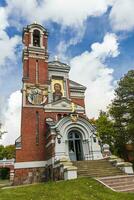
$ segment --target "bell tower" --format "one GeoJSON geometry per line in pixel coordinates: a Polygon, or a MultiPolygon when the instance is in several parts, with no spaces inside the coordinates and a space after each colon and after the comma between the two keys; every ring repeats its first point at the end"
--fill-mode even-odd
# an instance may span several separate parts
{"type": "Polygon", "coordinates": [[[23,173],[25,168],[27,171],[27,177],[29,172],[28,168],[29,169],[34,169],[37,167],[38,169],[44,166],[45,159],[46,155],[45,148],[45,123],[44,106],[47,102],[48,88],[48,54],[47,47],[48,33],[46,29],[37,23],[34,23],[30,25],[23,29],[22,39],[24,46],[22,59],[23,65],[23,76],[22,80],[23,84],[22,89],[22,100],[21,123],[21,135],[16,141],[16,152],[15,175],[15,181],[18,173],[23,173]]]}
{"type": "Polygon", "coordinates": [[[48,69],[48,63],[47,42],[48,34],[46,29],[40,25],[35,23],[24,28],[23,33],[22,40],[24,45],[23,56],[23,82],[26,83],[41,84],[45,84],[47,83],[48,69]]]}

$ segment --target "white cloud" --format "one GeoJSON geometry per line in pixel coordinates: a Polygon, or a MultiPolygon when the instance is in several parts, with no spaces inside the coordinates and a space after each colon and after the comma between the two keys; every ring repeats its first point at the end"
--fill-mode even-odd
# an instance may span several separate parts
{"type": "Polygon", "coordinates": [[[17,92],[12,93],[9,98],[8,101],[7,109],[4,115],[3,123],[4,129],[9,133],[5,133],[0,141],[1,144],[5,145],[9,144],[13,144],[15,143],[15,139],[20,135],[20,129],[21,113],[21,99],[22,99],[20,91],[15,91],[17,92]]]}
{"type": "Polygon", "coordinates": [[[59,58],[66,62],[69,60],[69,59],[66,53],[70,46],[74,46],[79,43],[80,43],[83,37],[85,32],[86,26],[85,27],[81,27],[79,33],[76,29],[74,32],[74,37],[71,38],[67,41],[63,40],[61,40],[57,47],[56,52],[57,50],[56,54],[58,57],[59,58]]]}
{"type": "Polygon", "coordinates": [[[0,69],[3,65],[5,69],[5,65],[7,65],[6,61],[7,59],[13,61],[17,60],[16,59],[15,52],[16,54],[16,48],[19,43],[20,45],[21,39],[20,37],[16,35],[11,37],[9,37],[5,29],[10,26],[9,22],[8,21],[8,17],[9,17],[7,12],[7,8],[5,7],[0,7],[0,69]]]}
{"type": "Polygon", "coordinates": [[[101,59],[108,57],[114,57],[118,56],[119,53],[118,48],[117,37],[116,35],[111,33],[112,34],[107,33],[104,38],[104,39],[103,43],[96,43],[92,44],[91,48],[92,50],[92,54],[94,54],[94,57],[97,57],[101,59]]]}
{"type": "Polygon", "coordinates": [[[115,31],[122,31],[124,30],[129,31],[133,29],[134,29],[134,0],[115,0],[113,4],[113,6],[111,10],[110,17],[109,15],[110,21],[112,26],[115,31]]]}
{"type": "Polygon", "coordinates": [[[51,21],[59,23],[65,26],[75,26],[77,27],[83,24],[83,23],[88,17],[93,16],[97,17],[103,14],[107,11],[108,6],[111,5],[111,1],[103,0],[93,0],[95,1],[89,0],[82,0],[84,1],[76,0],[46,0],[39,1],[33,0],[28,0],[24,2],[19,0],[7,0],[7,11],[9,16],[16,21],[20,22],[23,20],[19,20],[23,17],[27,22],[31,22],[36,20],[40,23],[42,23],[47,20],[51,20],[51,21]]]}
{"type": "MultiPolygon", "coordinates": [[[[5,7],[0,7],[0,88],[1,92],[4,91],[6,92],[8,90],[6,86],[2,84],[4,83],[2,82],[8,82],[8,84],[10,84],[8,75],[10,74],[12,69],[16,66],[16,63],[18,52],[16,52],[16,48],[18,50],[17,48],[20,43],[21,40],[19,36],[15,35],[16,36],[9,37],[6,31],[6,28],[10,26],[8,22],[8,16],[5,7]],[[8,81],[5,81],[6,80],[8,81]]],[[[13,125],[13,131],[14,133],[14,126],[15,126],[13,121],[11,117],[8,122],[7,114],[9,114],[9,109],[11,110],[11,108],[9,108],[9,106],[12,107],[9,104],[8,106],[8,110],[7,111],[6,97],[3,95],[1,95],[0,100],[0,121],[3,123],[5,119],[5,125],[8,127],[11,122],[13,125]],[[6,112],[6,116],[5,114],[6,112]]],[[[11,98],[10,96],[9,103],[12,101],[12,96],[11,98]]],[[[11,132],[11,126],[9,129],[9,132],[11,132]]],[[[8,134],[5,134],[4,137],[6,138],[6,135],[8,135],[8,134]]],[[[11,138],[9,135],[9,137],[9,142],[11,138]]],[[[5,139],[5,143],[6,141],[7,139],[5,139]]],[[[13,135],[13,133],[11,134],[13,135]]]]}
{"type": "Polygon", "coordinates": [[[71,73],[70,75],[72,79],[78,82],[79,82],[87,87],[86,95],[86,99],[87,115],[90,117],[97,117],[100,109],[105,110],[106,110],[107,105],[109,104],[111,100],[114,96],[114,92],[113,79],[112,72],[113,74],[113,69],[109,68],[105,63],[105,60],[108,58],[115,57],[119,54],[117,38],[115,34],[113,34],[107,33],[104,38],[103,42],[101,43],[96,43],[92,44],[91,48],[91,52],[86,51],[80,55],[75,57],[71,60],[71,73]]]}
{"type": "Polygon", "coordinates": [[[69,26],[75,26],[73,25],[79,26],[90,16],[99,16],[105,13],[107,9],[108,5],[107,1],[105,0],[93,0],[95,1],[89,0],[85,0],[81,1],[75,0],[71,1],[73,0],[48,0],[44,1],[44,7],[45,11],[44,14],[46,14],[46,19],[52,20],[53,21],[58,22],[64,25],[69,26]]]}
{"type": "Polygon", "coordinates": [[[1,30],[5,29],[8,25],[8,23],[6,11],[3,7],[0,7],[0,30],[1,30]]]}
{"type": "Polygon", "coordinates": [[[9,37],[5,31],[4,30],[0,30],[0,66],[5,65],[6,58],[7,59],[14,61],[16,60],[16,55],[15,57],[16,49],[17,45],[20,44],[21,40],[20,37],[16,35],[10,38],[9,37]]]}

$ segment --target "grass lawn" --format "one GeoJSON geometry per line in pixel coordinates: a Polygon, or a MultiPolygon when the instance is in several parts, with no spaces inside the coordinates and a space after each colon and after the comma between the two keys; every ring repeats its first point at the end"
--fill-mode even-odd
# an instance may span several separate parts
{"type": "Polygon", "coordinates": [[[0,178],[0,187],[7,185],[11,185],[10,184],[9,180],[5,179],[7,180],[1,180],[0,178]]]}
{"type": "Polygon", "coordinates": [[[0,200],[133,200],[134,198],[134,193],[118,193],[114,192],[109,189],[105,188],[104,186],[92,179],[88,178],[80,178],[76,180],[67,181],[53,182],[38,184],[23,187],[19,187],[8,189],[0,189],[0,200]]]}

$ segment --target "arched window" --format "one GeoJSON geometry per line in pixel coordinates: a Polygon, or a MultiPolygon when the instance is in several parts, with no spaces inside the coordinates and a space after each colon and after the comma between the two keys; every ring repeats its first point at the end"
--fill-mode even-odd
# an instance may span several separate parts
{"type": "Polygon", "coordinates": [[[38,30],[34,30],[33,33],[33,46],[35,46],[40,47],[40,31],[38,30]]]}

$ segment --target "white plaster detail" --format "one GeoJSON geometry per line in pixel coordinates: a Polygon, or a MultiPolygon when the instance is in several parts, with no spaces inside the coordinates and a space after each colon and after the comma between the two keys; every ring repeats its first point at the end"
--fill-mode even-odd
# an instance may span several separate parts
{"type": "MultiPolygon", "coordinates": [[[[44,109],[48,112],[53,112],[51,111],[55,112],[57,111],[60,112],[70,112],[72,111],[71,104],[72,102],[69,100],[65,98],[62,98],[61,100],[47,104],[44,106],[44,109]]],[[[85,112],[85,108],[77,104],[76,105],[76,112],[80,113],[84,113],[85,112]]]]}
{"type": "Polygon", "coordinates": [[[118,162],[120,163],[116,163],[116,167],[120,168],[122,171],[128,174],[134,174],[133,167],[132,163],[126,162],[118,162]]]}
{"type": "Polygon", "coordinates": [[[59,144],[57,140],[55,142],[55,159],[58,160],[62,157],[66,155],[68,159],[70,159],[69,150],[68,133],[73,130],[75,131],[76,130],[81,134],[82,138],[81,143],[82,141],[83,159],[86,160],[96,160],[104,158],[102,157],[101,148],[96,137],[94,128],[92,126],[87,120],[81,117],[78,118],[77,122],[72,122],[70,117],[68,116],[63,118],[55,125],[50,125],[50,129],[54,132],[55,129],[55,135],[58,134],[61,136],[61,141],[59,144]],[[94,140],[95,137],[96,143],[94,140]]]}
{"type": "Polygon", "coordinates": [[[46,166],[47,162],[48,161],[32,161],[30,162],[16,162],[15,165],[15,169],[28,168],[44,167],[46,166]]]}
{"type": "Polygon", "coordinates": [[[64,170],[64,180],[69,180],[78,178],[77,177],[77,169],[72,169],[74,168],[70,169],[72,168],[68,168],[64,170]]]}

